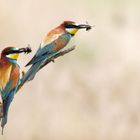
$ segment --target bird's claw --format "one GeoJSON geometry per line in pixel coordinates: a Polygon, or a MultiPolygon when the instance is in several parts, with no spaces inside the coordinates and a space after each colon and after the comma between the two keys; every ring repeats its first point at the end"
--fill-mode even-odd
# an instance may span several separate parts
{"type": "Polygon", "coordinates": [[[25,71],[20,72],[22,73],[22,77],[25,75],[25,71]]]}
{"type": "Polygon", "coordinates": [[[55,63],[55,60],[54,59],[50,60],[54,63],[55,63]]]}

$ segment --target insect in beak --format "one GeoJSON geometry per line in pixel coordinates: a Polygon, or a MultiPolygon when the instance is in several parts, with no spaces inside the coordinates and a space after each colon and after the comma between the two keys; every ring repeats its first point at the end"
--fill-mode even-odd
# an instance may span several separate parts
{"type": "Polygon", "coordinates": [[[17,49],[18,53],[22,53],[23,52],[27,54],[31,52],[32,52],[32,50],[30,46],[29,45],[25,48],[20,48],[18,51],[17,49]]]}

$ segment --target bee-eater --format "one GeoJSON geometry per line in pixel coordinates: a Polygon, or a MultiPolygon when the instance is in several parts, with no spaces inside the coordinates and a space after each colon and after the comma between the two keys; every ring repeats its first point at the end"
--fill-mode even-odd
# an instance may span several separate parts
{"type": "Polygon", "coordinates": [[[22,80],[23,84],[24,82],[32,80],[40,68],[42,64],[43,65],[47,59],[51,57],[57,53],[67,45],[72,37],[74,37],[74,36],[79,29],[83,29],[90,30],[91,28],[91,26],[87,24],[76,24],[75,22],[71,21],[64,21],[64,22],[54,29],[49,32],[44,38],[39,48],[34,56],[31,60],[26,66],[32,65],[30,69],[27,72],[23,78],[23,82],[22,80]]]}
{"type": "Polygon", "coordinates": [[[0,119],[2,119],[1,122],[2,132],[3,134],[3,129],[6,123],[7,123],[7,119],[9,107],[12,101],[20,83],[20,67],[17,62],[18,57],[20,53],[27,53],[31,52],[31,49],[27,47],[28,48],[23,48],[7,47],[2,51],[0,59],[0,92],[2,100],[0,112],[0,119]]]}

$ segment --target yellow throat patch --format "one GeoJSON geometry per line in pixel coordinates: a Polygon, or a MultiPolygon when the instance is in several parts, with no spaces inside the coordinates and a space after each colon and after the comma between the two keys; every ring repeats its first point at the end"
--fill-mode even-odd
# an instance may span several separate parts
{"type": "Polygon", "coordinates": [[[6,57],[12,59],[17,60],[19,56],[19,53],[14,53],[16,54],[12,54],[6,55],[6,57]]]}
{"type": "Polygon", "coordinates": [[[72,28],[68,28],[70,29],[66,29],[66,31],[73,35],[75,35],[75,33],[80,29],[72,28]]]}

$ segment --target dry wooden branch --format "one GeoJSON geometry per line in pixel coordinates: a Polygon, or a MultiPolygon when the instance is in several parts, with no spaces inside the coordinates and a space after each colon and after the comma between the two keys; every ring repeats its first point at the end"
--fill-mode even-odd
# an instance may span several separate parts
{"type": "Polygon", "coordinates": [[[75,46],[74,46],[70,48],[60,52],[55,55],[51,57],[41,66],[39,70],[43,68],[45,66],[51,62],[55,62],[55,59],[68,53],[72,51],[77,47],[75,46]]]}

